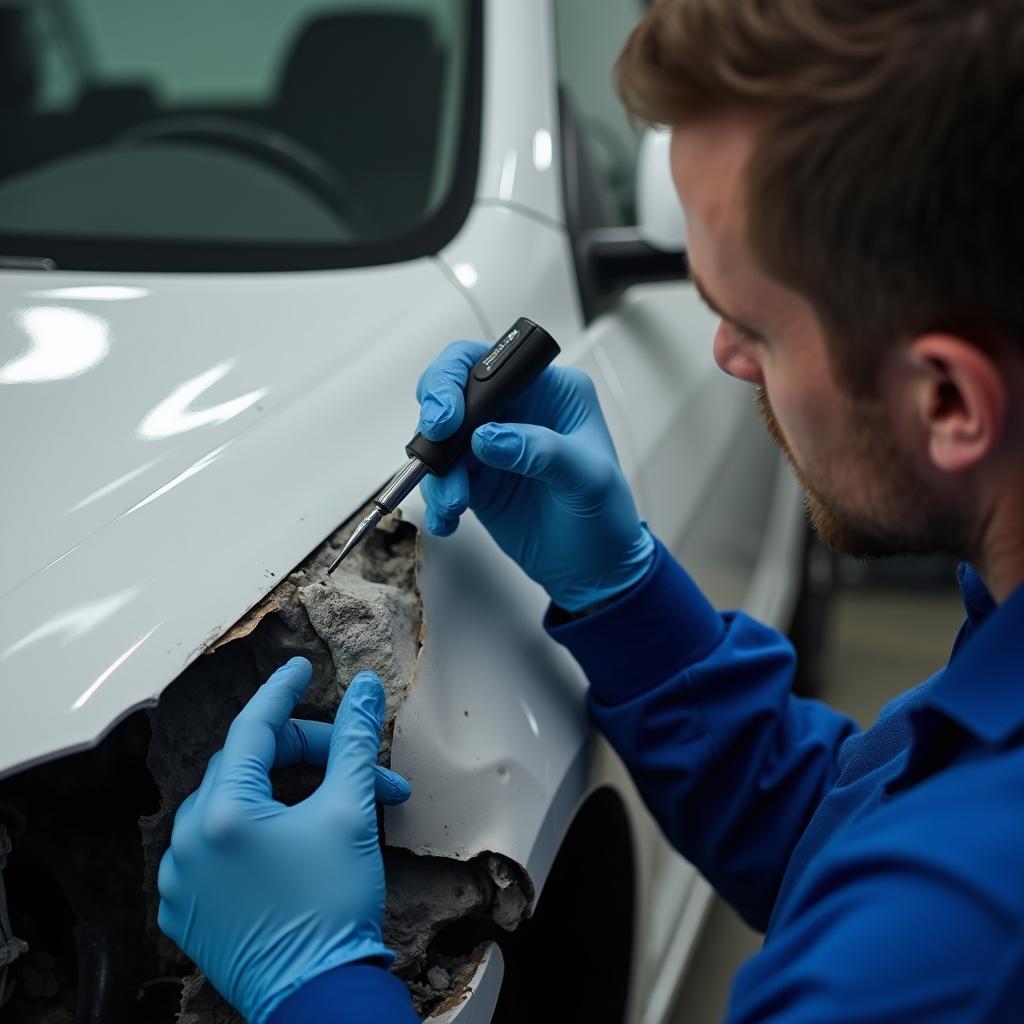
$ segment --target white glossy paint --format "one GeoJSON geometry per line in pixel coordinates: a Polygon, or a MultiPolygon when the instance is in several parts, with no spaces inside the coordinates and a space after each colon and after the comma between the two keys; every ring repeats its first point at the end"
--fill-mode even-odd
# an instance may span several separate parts
{"type": "MultiPolygon", "coordinates": [[[[92,742],[130,709],[153,699],[199,651],[252,605],[383,482],[416,424],[414,386],[420,370],[450,337],[479,335],[482,327],[438,265],[425,262],[334,274],[198,277],[155,276],[144,284],[150,294],[136,302],[89,303],[108,322],[114,343],[103,368],[70,381],[7,386],[0,410],[0,429],[18,442],[3,448],[3,479],[20,501],[6,508],[0,628],[0,772],[92,742]],[[263,389],[267,397],[234,415],[153,440],[139,430],[150,412],[188,381],[233,359],[233,370],[201,396],[212,405],[263,389]]],[[[19,309],[25,292],[43,287],[39,274],[0,274],[0,303],[19,309]]],[[[49,275],[45,280],[59,287],[93,275],[49,275]]]]}
{"type": "Polygon", "coordinates": [[[571,812],[587,789],[580,762],[588,740],[584,699],[585,683],[573,659],[538,628],[548,602],[545,593],[521,573],[510,573],[483,528],[473,519],[467,519],[451,539],[424,538],[420,579],[427,637],[413,690],[399,712],[392,763],[413,785],[413,796],[407,804],[387,811],[388,841],[421,853],[467,860],[487,850],[499,850],[528,869],[538,888],[558,847],[544,830],[548,811],[568,786],[571,812]]]}
{"type": "Polygon", "coordinates": [[[480,308],[493,336],[524,313],[524,301],[530,306],[532,318],[543,324],[559,342],[564,352],[571,358],[579,347],[582,319],[576,296],[577,291],[568,239],[563,229],[531,216],[520,208],[481,204],[471,214],[459,235],[441,253],[440,258],[455,273],[457,267],[472,266],[475,276],[471,297],[480,308]]]}
{"type": "MultiPolygon", "coordinates": [[[[633,985],[627,1019],[643,1024],[666,1024],[673,1009],[690,961],[693,957],[713,894],[712,888],[702,877],[693,875],[691,868],[692,887],[688,890],[682,912],[669,936],[660,969],[651,978],[649,985],[633,985]]],[[[663,897],[667,904],[672,899],[670,887],[663,897]]]]}
{"type": "MultiPolygon", "coordinates": [[[[89,300],[88,313],[108,324],[111,351],[99,366],[70,380],[0,385],[0,414],[5,435],[18,441],[0,448],[0,471],[7,487],[25,497],[5,507],[2,594],[8,592],[218,448],[278,414],[333,377],[336,387],[361,374],[379,353],[376,337],[403,331],[418,302],[440,305],[447,285],[428,262],[331,274],[245,276],[159,276],[145,282],[150,294],[133,302],[89,300]],[[409,303],[395,303],[396,289],[409,303]]],[[[29,305],[22,293],[81,279],[110,280],[128,276],[0,274],[0,309],[18,311],[29,305]]],[[[20,338],[7,331],[0,335],[0,361],[22,345],[20,338]]],[[[434,348],[427,321],[419,338],[423,353],[434,348]]],[[[420,369],[402,362],[396,372],[413,381],[420,369]]],[[[467,313],[454,294],[446,299],[458,315],[467,313]]],[[[338,399],[348,401],[347,384],[342,384],[338,399]]],[[[472,318],[465,330],[480,332],[472,318]]],[[[401,351],[410,343],[395,341],[401,351]]]]}
{"type": "Polygon", "coordinates": [[[638,156],[636,189],[637,231],[641,238],[655,248],[665,252],[682,252],[685,247],[686,226],[683,211],[676,194],[669,164],[670,132],[665,129],[648,129],[643,135],[638,156]]]}
{"type": "Polygon", "coordinates": [[[488,0],[485,6],[484,120],[476,197],[519,206],[555,221],[562,217],[560,156],[558,146],[555,57],[553,23],[550,0],[488,0]]]}
{"type": "Polygon", "coordinates": [[[106,357],[110,348],[107,323],[99,317],[79,309],[57,306],[29,306],[15,314],[15,322],[29,342],[24,352],[11,358],[0,367],[0,385],[15,385],[70,380],[98,366],[106,357]]]}
{"type": "Polygon", "coordinates": [[[595,343],[605,354],[606,374],[613,379],[631,411],[643,406],[643,415],[629,415],[627,430],[641,468],[635,485],[641,509],[656,533],[673,549],[698,509],[734,434],[751,408],[749,388],[723,375],[714,363],[711,344],[718,319],[705,308],[692,285],[661,283],[634,287],[623,296],[614,316],[601,317],[588,329],[595,343]]]}
{"type": "Polygon", "coordinates": [[[45,288],[27,293],[28,298],[55,299],[90,300],[107,302],[110,301],[121,301],[142,298],[149,294],[147,289],[135,286],[131,287],[119,285],[89,285],[57,288],[45,288]]]}
{"type": "Polygon", "coordinates": [[[231,359],[212,367],[180,385],[148,412],[138,427],[139,436],[147,440],[158,440],[206,426],[224,423],[236,417],[267,396],[270,387],[262,387],[218,403],[204,404],[204,395],[229,374],[235,365],[235,360],[231,359]]]}
{"type": "MultiPolygon", "coordinates": [[[[473,265],[475,277],[471,296],[488,328],[488,336],[494,336],[524,313],[544,325],[559,343],[563,351],[562,360],[587,371],[594,379],[622,465],[634,486],[638,483],[637,468],[625,425],[621,391],[616,393],[617,380],[606,373],[609,364],[593,332],[584,330],[569,241],[564,228],[531,216],[520,208],[483,204],[473,211],[463,229],[440,256],[455,274],[457,266],[473,265]]],[[[616,320],[607,321],[608,330],[614,333],[616,320]]]]}

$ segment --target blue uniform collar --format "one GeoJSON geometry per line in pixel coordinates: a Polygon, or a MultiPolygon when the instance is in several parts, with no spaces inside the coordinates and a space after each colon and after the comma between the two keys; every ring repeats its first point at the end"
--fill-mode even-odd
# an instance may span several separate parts
{"type": "Polygon", "coordinates": [[[1024,585],[1018,586],[1002,605],[997,606],[981,579],[969,565],[960,565],[957,574],[967,618],[957,637],[948,665],[922,700],[920,707],[933,709],[957,723],[986,744],[998,745],[1024,726],[1024,585]]]}

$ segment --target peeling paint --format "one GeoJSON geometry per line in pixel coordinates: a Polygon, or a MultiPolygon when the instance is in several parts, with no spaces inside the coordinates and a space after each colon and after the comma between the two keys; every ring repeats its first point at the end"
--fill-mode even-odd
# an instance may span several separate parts
{"type": "MultiPolygon", "coordinates": [[[[141,819],[150,897],[150,936],[179,972],[189,965],[156,928],[156,873],[178,805],[199,783],[208,758],[220,745],[231,721],[254,690],[278,664],[297,654],[308,657],[315,668],[312,682],[295,715],[330,722],[350,680],[360,670],[370,668],[382,678],[388,699],[379,763],[389,764],[395,716],[413,686],[425,637],[423,608],[418,585],[419,537],[415,527],[395,515],[385,520],[331,577],[325,572],[362,510],[233,627],[167,689],[151,715],[153,737],[147,762],[162,795],[158,813],[141,819]]],[[[528,912],[532,897],[525,871],[499,855],[489,853],[469,861],[419,856],[412,851],[384,848],[387,895],[383,939],[397,954],[392,970],[405,981],[421,1016],[458,1003],[479,961],[479,937],[496,926],[510,931],[528,912]],[[472,921],[474,934],[452,940],[453,929],[472,921]]],[[[239,1024],[240,1019],[197,972],[184,979],[180,1024],[239,1024]]],[[[305,765],[274,772],[274,796],[289,804],[304,798],[320,782],[320,772],[305,765]]]]}

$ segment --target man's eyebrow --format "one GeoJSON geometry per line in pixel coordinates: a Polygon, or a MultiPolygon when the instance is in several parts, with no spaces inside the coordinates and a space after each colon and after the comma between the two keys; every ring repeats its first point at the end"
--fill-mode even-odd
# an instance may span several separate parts
{"type": "Polygon", "coordinates": [[[758,338],[762,337],[761,332],[725,312],[710,296],[691,267],[689,276],[702,300],[712,312],[740,329],[746,333],[758,338]]]}

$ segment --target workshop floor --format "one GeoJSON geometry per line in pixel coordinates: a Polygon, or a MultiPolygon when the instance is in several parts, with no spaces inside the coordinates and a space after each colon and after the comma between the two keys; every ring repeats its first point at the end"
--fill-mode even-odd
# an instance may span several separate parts
{"type": "MultiPolygon", "coordinates": [[[[835,599],[828,683],[822,699],[854,717],[863,727],[874,722],[882,705],[896,694],[921,681],[944,664],[963,613],[956,587],[906,588],[867,585],[839,590],[835,599]]],[[[732,978],[739,965],[760,947],[761,936],[746,927],[732,909],[716,898],[694,961],[675,1008],[672,1024],[718,1024],[724,1019],[732,978]]]]}

